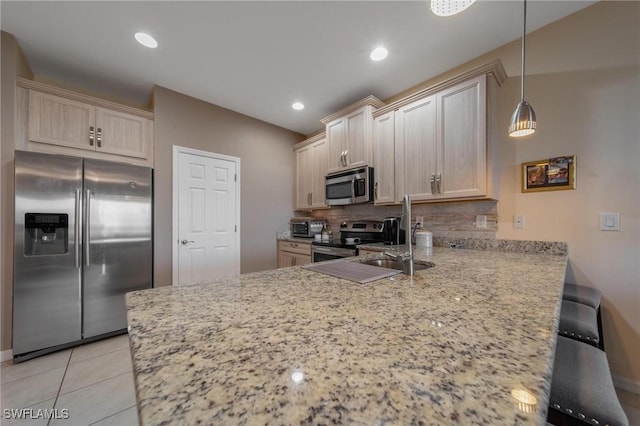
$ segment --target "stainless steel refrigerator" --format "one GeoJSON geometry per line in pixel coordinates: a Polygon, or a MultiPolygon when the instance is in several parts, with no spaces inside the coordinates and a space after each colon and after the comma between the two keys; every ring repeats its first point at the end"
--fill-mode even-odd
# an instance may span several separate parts
{"type": "Polygon", "coordinates": [[[15,151],[15,225],[13,311],[13,355],[17,360],[25,359],[63,347],[123,331],[127,326],[124,293],[152,287],[152,173],[150,168],[98,160],[20,151],[15,151]]]}

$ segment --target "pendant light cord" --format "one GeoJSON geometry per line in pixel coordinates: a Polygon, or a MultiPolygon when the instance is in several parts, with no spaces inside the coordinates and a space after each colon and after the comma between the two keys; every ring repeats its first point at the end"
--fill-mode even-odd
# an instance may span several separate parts
{"type": "Polygon", "coordinates": [[[521,101],[524,101],[525,97],[525,87],[524,83],[525,79],[525,49],[526,27],[527,1],[528,0],[524,0],[524,20],[523,24],[522,47],[522,59],[521,90],[521,101]]]}

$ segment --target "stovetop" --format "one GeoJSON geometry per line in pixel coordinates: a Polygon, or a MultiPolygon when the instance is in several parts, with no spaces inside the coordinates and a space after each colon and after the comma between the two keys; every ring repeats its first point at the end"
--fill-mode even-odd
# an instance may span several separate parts
{"type": "Polygon", "coordinates": [[[315,241],[312,242],[313,245],[353,249],[362,244],[367,244],[380,242],[384,242],[383,227],[383,222],[377,221],[361,220],[363,221],[346,221],[341,223],[340,228],[340,237],[327,242],[315,241]],[[359,238],[361,242],[353,244],[346,244],[346,238],[359,238]]]}

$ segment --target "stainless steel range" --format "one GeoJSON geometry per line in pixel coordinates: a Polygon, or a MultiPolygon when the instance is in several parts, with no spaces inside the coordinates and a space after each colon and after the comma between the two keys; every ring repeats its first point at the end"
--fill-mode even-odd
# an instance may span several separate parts
{"type": "Polygon", "coordinates": [[[358,245],[368,243],[384,242],[383,225],[383,221],[375,221],[363,220],[361,221],[346,221],[341,223],[340,228],[340,237],[328,242],[322,242],[316,241],[312,242],[312,261],[317,262],[354,256],[358,255],[358,245]]]}

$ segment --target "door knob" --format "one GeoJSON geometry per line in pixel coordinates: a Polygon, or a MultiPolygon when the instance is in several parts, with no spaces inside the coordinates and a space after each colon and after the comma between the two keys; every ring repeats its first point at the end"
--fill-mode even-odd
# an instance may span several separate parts
{"type": "Polygon", "coordinates": [[[182,245],[186,245],[190,243],[194,243],[194,241],[193,240],[189,240],[183,239],[181,242],[182,245]]]}

